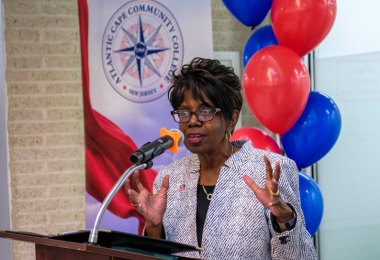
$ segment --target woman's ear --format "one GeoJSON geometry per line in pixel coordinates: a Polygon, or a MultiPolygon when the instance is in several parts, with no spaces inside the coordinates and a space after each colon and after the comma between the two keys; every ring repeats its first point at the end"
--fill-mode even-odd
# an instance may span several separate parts
{"type": "Polygon", "coordinates": [[[241,113],[237,110],[234,110],[232,115],[230,119],[228,120],[227,125],[227,131],[230,133],[234,130],[239,118],[240,114],[241,113]]]}

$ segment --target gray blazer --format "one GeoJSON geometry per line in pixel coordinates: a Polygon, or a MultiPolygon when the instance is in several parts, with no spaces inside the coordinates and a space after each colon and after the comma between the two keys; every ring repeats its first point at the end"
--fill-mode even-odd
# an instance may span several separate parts
{"type": "MultiPolygon", "coordinates": [[[[178,254],[182,256],[205,259],[255,259],[259,260],[274,259],[278,260],[291,259],[297,260],[304,259],[317,259],[316,252],[309,233],[305,230],[305,220],[301,209],[298,182],[298,171],[294,161],[277,154],[253,148],[250,141],[235,141],[234,145],[242,148],[225,162],[228,167],[222,167],[208,210],[203,232],[201,247],[205,250],[201,252],[190,252],[178,254]],[[245,183],[242,178],[244,173],[254,179],[260,187],[264,187],[266,172],[263,157],[265,153],[274,168],[276,161],[281,161],[281,176],[279,182],[279,190],[283,200],[293,206],[297,215],[296,225],[293,229],[279,234],[273,229],[269,211],[259,202],[254,193],[245,183]]],[[[153,187],[153,192],[157,193],[161,185],[163,177],[169,173],[169,183],[167,209],[164,215],[163,222],[166,239],[171,241],[198,246],[196,227],[197,186],[199,178],[200,163],[197,155],[195,154],[176,161],[161,170],[156,177],[153,187]],[[185,185],[185,189],[179,189],[185,185]]]]}

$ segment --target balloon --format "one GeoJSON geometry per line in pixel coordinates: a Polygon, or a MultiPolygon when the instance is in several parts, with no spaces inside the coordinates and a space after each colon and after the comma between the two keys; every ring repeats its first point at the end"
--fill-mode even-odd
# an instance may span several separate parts
{"type": "Polygon", "coordinates": [[[319,45],[327,35],[333,26],[337,11],[336,0],[273,0],[271,12],[271,19],[274,33],[280,45],[282,45],[292,49],[302,57],[319,45]]]}
{"type": "Polygon", "coordinates": [[[304,173],[300,171],[299,174],[299,186],[300,192],[301,206],[305,219],[306,229],[311,235],[313,237],[317,230],[321,222],[323,214],[323,198],[320,190],[316,182],[310,177],[304,173]]]}
{"type": "Polygon", "coordinates": [[[310,78],[306,66],[300,57],[293,51],[285,47],[276,45],[272,45],[259,50],[248,62],[243,75],[243,88],[246,101],[249,107],[258,120],[268,129],[274,133],[282,134],[288,131],[298,119],[306,105],[310,89],[310,78]]]}
{"type": "Polygon", "coordinates": [[[296,123],[281,139],[282,144],[287,156],[295,161],[299,168],[306,168],[317,162],[329,152],[336,142],[339,136],[341,128],[341,116],[338,108],[332,99],[323,93],[319,92],[310,92],[310,96],[304,111],[296,123]]]}
{"type": "Polygon", "coordinates": [[[238,0],[240,1],[234,0],[222,0],[227,9],[242,23],[247,26],[255,26],[260,24],[264,19],[268,13],[270,9],[272,4],[272,0],[238,0]]]}
{"type": "Polygon", "coordinates": [[[270,24],[259,29],[251,35],[246,44],[244,49],[243,56],[243,66],[245,67],[251,57],[259,50],[267,46],[274,45],[278,45],[278,43],[273,32],[272,26],[270,24]]]}
{"type": "Polygon", "coordinates": [[[268,134],[264,131],[260,129],[252,127],[243,127],[234,131],[232,136],[230,140],[232,141],[239,140],[250,140],[252,141],[252,145],[253,147],[258,149],[265,150],[282,155],[281,149],[279,147],[274,139],[268,134]]]}

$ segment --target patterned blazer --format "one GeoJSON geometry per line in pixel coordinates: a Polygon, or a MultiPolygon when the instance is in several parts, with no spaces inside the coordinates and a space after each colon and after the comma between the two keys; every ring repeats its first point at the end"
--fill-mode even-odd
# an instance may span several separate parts
{"type": "MultiPolygon", "coordinates": [[[[301,209],[298,182],[298,171],[294,161],[277,154],[253,148],[250,141],[237,141],[232,144],[242,148],[225,162],[227,167],[223,166],[209,206],[203,232],[201,246],[205,250],[201,252],[186,252],[178,255],[203,259],[252,259],[263,260],[270,259],[277,260],[292,259],[296,260],[305,259],[317,259],[316,252],[309,234],[305,228],[305,220],[301,209]],[[278,233],[273,229],[269,211],[259,202],[254,193],[245,183],[242,178],[243,174],[250,176],[260,187],[264,187],[266,174],[266,169],[263,154],[266,154],[274,169],[276,161],[281,161],[281,174],[279,182],[279,190],[283,200],[293,206],[297,215],[296,225],[292,230],[278,233]]],[[[167,209],[164,215],[163,222],[166,239],[171,241],[198,246],[196,227],[197,186],[199,178],[200,164],[198,156],[194,154],[176,161],[165,167],[158,173],[153,186],[153,192],[157,193],[161,185],[164,176],[170,174],[169,183],[167,209]]]]}

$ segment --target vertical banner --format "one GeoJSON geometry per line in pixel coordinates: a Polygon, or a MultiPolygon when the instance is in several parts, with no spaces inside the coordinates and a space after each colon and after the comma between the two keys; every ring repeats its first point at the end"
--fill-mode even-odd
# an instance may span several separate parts
{"type": "MultiPolygon", "coordinates": [[[[102,202],[123,172],[133,165],[128,158],[140,146],[159,137],[159,130],[163,127],[169,128],[179,128],[170,115],[171,107],[167,97],[172,72],[196,57],[213,58],[212,35],[211,6],[210,0],[183,0],[179,1],[169,0],[156,1],[150,0],[136,0],[132,1],[120,0],[107,1],[101,0],[78,0],[82,59],[83,100],[84,106],[86,176],[86,229],[90,229],[102,202]]],[[[100,228],[109,229],[132,233],[141,233],[145,221],[130,204],[126,193],[123,188],[116,195],[103,217],[100,228]]],[[[153,169],[141,171],[140,182],[151,191],[153,182],[159,170],[173,161],[190,154],[183,145],[178,153],[174,155],[168,151],[153,161],[153,169]]]]}

